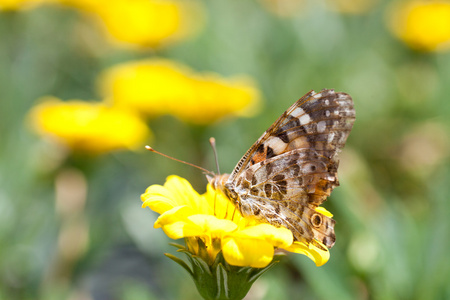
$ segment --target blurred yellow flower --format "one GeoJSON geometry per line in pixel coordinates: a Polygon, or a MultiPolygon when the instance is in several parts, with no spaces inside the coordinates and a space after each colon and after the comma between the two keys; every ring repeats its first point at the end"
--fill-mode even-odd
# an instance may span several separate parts
{"type": "Polygon", "coordinates": [[[56,98],[49,97],[42,99],[41,103],[32,108],[30,115],[31,127],[42,136],[51,138],[74,150],[79,150],[94,153],[100,153],[117,149],[125,148],[130,149],[141,146],[149,136],[150,132],[145,123],[138,117],[134,114],[122,109],[108,107],[104,104],[100,103],[92,103],[75,100],[64,102],[56,98]]]}
{"type": "Polygon", "coordinates": [[[199,124],[208,124],[231,115],[246,116],[253,114],[256,110],[260,99],[259,92],[250,78],[234,78],[226,79],[211,73],[196,73],[185,65],[162,59],[152,59],[122,64],[111,68],[104,73],[100,80],[100,84],[103,95],[118,105],[124,105],[135,109],[149,116],[156,116],[164,114],[170,114],[188,122],[199,124]]]}
{"type": "Polygon", "coordinates": [[[0,10],[13,10],[30,8],[44,2],[50,2],[46,0],[0,0],[0,10]]]}
{"type": "Polygon", "coordinates": [[[449,49],[450,43],[450,1],[420,1],[402,2],[392,7],[390,14],[390,27],[396,35],[411,47],[419,50],[428,51],[449,49]]]}
{"type": "Polygon", "coordinates": [[[154,228],[162,228],[169,237],[175,239],[186,238],[186,243],[190,252],[201,257],[211,265],[220,250],[225,259],[230,265],[262,268],[266,266],[272,261],[275,248],[281,248],[289,251],[306,255],[310,258],[319,266],[325,264],[329,258],[329,252],[309,244],[301,242],[293,242],[292,232],[282,227],[278,228],[269,224],[258,223],[253,219],[244,218],[240,213],[222,193],[215,190],[208,184],[206,193],[201,195],[194,190],[187,180],[173,175],[169,177],[164,185],[151,185],[141,197],[144,207],[148,207],[161,215],[154,224],[154,228]],[[207,253],[202,253],[199,243],[206,245],[207,253]]]}
{"type": "Polygon", "coordinates": [[[204,16],[202,8],[197,0],[101,0],[97,1],[93,0],[58,0],[62,3],[96,15],[102,23],[105,30],[112,39],[126,45],[133,46],[153,47],[186,39],[196,33],[202,27],[204,16]]]}

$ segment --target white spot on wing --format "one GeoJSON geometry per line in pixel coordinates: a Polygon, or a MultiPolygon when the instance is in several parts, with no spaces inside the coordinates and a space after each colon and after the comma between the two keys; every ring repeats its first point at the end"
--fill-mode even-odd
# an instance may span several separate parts
{"type": "Polygon", "coordinates": [[[327,176],[326,179],[327,180],[331,182],[336,181],[336,177],[334,176],[327,176]]]}
{"type": "Polygon", "coordinates": [[[301,107],[298,107],[290,114],[294,117],[298,117],[306,113],[304,111],[301,107]]]}
{"type": "Polygon", "coordinates": [[[317,123],[317,130],[319,133],[323,133],[325,131],[326,127],[326,123],[325,121],[321,121],[317,123]]]}
{"type": "Polygon", "coordinates": [[[273,149],[274,153],[277,154],[283,153],[287,145],[287,144],[277,137],[270,137],[269,139],[264,142],[264,145],[269,147],[273,149]]]}
{"type": "Polygon", "coordinates": [[[329,133],[327,140],[328,143],[331,143],[333,141],[335,134],[336,133],[333,132],[329,133]]]}
{"type": "Polygon", "coordinates": [[[302,115],[302,116],[298,118],[301,125],[303,125],[308,124],[311,120],[310,116],[307,114],[306,114],[302,115]]]}

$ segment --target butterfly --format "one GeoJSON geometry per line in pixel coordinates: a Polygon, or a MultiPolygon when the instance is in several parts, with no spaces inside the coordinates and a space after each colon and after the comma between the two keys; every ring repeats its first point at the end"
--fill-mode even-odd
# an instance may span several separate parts
{"type": "Polygon", "coordinates": [[[352,98],[346,93],[336,92],[332,89],[324,89],[318,93],[311,91],[302,97],[284,112],[263,134],[251,147],[239,161],[231,174],[223,174],[208,178],[213,187],[224,192],[244,217],[252,217],[275,226],[288,228],[292,233],[295,240],[314,244],[321,247],[315,240],[330,248],[335,244],[334,220],[315,209],[327,199],[334,187],[339,186],[337,175],[338,161],[337,154],[344,145],[355,121],[355,112],[352,98]]]}

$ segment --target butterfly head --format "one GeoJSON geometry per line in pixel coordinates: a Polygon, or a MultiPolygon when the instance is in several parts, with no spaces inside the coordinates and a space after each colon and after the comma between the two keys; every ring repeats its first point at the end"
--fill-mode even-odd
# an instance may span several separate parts
{"type": "Polygon", "coordinates": [[[228,181],[230,174],[220,174],[222,175],[218,175],[212,176],[206,175],[208,181],[214,189],[220,191],[225,195],[226,195],[229,200],[239,209],[239,207],[238,194],[235,192],[233,188],[228,181]]]}

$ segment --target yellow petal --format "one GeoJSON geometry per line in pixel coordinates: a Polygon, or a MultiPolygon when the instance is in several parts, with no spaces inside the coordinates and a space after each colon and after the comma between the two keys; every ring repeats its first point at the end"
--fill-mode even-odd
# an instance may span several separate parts
{"type": "Polygon", "coordinates": [[[185,65],[169,60],[154,58],[155,59],[130,62],[115,66],[105,71],[99,81],[103,96],[116,104],[132,108],[150,117],[166,114],[170,114],[188,122],[202,125],[211,123],[230,116],[249,116],[255,113],[261,107],[259,90],[251,78],[236,77],[226,78],[216,74],[197,72],[185,65]]]}
{"type": "Polygon", "coordinates": [[[87,102],[79,100],[62,101],[53,97],[47,97],[40,100],[41,102],[30,110],[29,118],[32,128],[41,135],[47,138],[52,138],[72,149],[95,153],[101,153],[117,149],[142,147],[144,140],[146,140],[150,133],[147,126],[136,114],[124,109],[120,109],[108,106],[104,103],[87,102]]]}
{"type": "Polygon", "coordinates": [[[257,268],[261,268],[266,266],[272,261],[274,253],[274,247],[287,247],[292,244],[293,238],[291,231],[285,228],[278,228],[268,224],[259,224],[257,225],[248,227],[242,230],[231,233],[223,238],[222,247],[224,257],[229,264],[240,266],[249,266],[257,268]]]}
{"type": "Polygon", "coordinates": [[[189,220],[188,216],[192,214],[193,211],[187,206],[180,206],[172,209],[162,214],[157,220],[154,225],[155,228],[162,228],[166,234],[168,236],[173,239],[177,239],[185,237],[198,236],[206,234],[201,227],[189,220]]]}
{"type": "Polygon", "coordinates": [[[159,216],[154,225],[154,228],[158,228],[181,221],[184,222],[190,222],[187,217],[193,214],[193,212],[189,207],[185,206],[177,206],[165,212],[159,216]]]}
{"type": "Polygon", "coordinates": [[[179,206],[176,199],[173,196],[171,191],[160,185],[152,185],[147,189],[145,193],[141,195],[141,200],[143,201],[142,208],[148,207],[157,213],[161,214],[177,206],[179,206]]]}
{"type": "Polygon", "coordinates": [[[216,190],[208,183],[206,192],[201,196],[205,202],[209,203],[208,207],[210,208],[209,214],[212,214],[220,218],[232,220],[236,223],[239,223],[240,220],[243,219],[242,215],[240,213],[228,198],[220,191],[216,190]]]}
{"type": "Polygon", "coordinates": [[[180,101],[183,102],[183,107],[195,98],[195,91],[193,90],[191,76],[193,72],[189,67],[170,60],[160,59],[152,59],[129,62],[113,66],[105,71],[99,78],[100,88],[103,96],[110,99],[116,104],[131,107],[149,116],[154,116],[164,114],[180,105],[180,101]]]}
{"type": "Polygon", "coordinates": [[[184,206],[180,206],[172,209],[162,214],[155,223],[154,227],[157,228],[161,227],[170,238],[176,239],[184,237],[202,236],[203,237],[220,237],[224,234],[234,231],[237,227],[237,225],[231,221],[227,220],[219,219],[214,216],[208,215],[193,214],[194,212],[190,207],[184,206]]]}
{"type": "Polygon", "coordinates": [[[301,242],[295,241],[290,247],[284,248],[285,250],[296,253],[305,255],[315,262],[316,266],[321,266],[325,264],[329,260],[330,256],[329,251],[326,246],[321,243],[315,240],[322,248],[317,247],[310,243],[308,244],[301,242]]]}
{"type": "Polygon", "coordinates": [[[188,217],[188,219],[202,229],[203,232],[210,232],[214,236],[218,236],[226,233],[231,232],[237,229],[237,225],[230,220],[218,219],[217,217],[209,215],[202,215],[199,214],[188,217]]]}
{"type": "Polygon", "coordinates": [[[99,15],[105,26],[104,27],[115,40],[139,46],[149,46],[153,47],[163,43],[171,42],[185,39],[198,31],[202,23],[203,16],[200,4],[196,1],[180,1],[168,0],[164,1],[154,0],[108,0],[100,5],[87,7],[99,15]]]}
{"type": "Polygon", "coordinates": [[[272,246],[284,248],[284,247],[288,247],[292,244],[293,240],[293,236],[291,231],[283,227],[278,228],[269,224],[259,224],[254,226],[248,227],[235,233],[234,232],[234,237],[249,239],[258,239],[263,240],[271,244],[272,246]]]}
{"type": "Polygon", "coordinates": [[[262,268],[267,266],[272,261],[274,253],[273,245],[263,240],[248,238],[237,238],[229,236],[222,240],[222,249],[224,258],[229,264],[237,266],[248,266],[256,268],[262,268]]]}
{"type": "Polygon", "coordinates": [[[168,177],[164,186],[158,185],[153,185],[148,188],[145,193],[141,195],[141,199],[143,202],[142,207],[147,207],[161,214],[175,207],[185,205],[190,207],[198,213],[209,213],[209,204],[203,200],[200,196],[192,187],[188,181],[178,176],[173,175],[168,177]]]}
{"type": "Polygon", "coordinates": [[[390,11],[390,28],[396,35],[410,46],[417,49],[426,51],[443,50],[448,50],[450,47],[450,3],[447,1],[428,1],[418,0],[416,1],[405,1],[395,2],[390,11]]]}
{"type": "Polygon", "coordinates": [[[320,213],[328,217],[332,218],[333,216],[333,214],[323,207],[316,207],[315,210],[320,213]]]}

